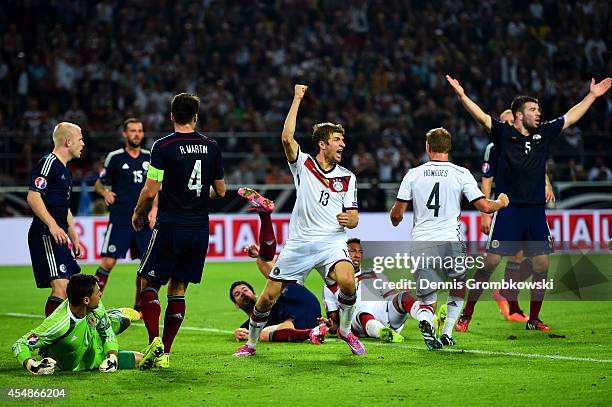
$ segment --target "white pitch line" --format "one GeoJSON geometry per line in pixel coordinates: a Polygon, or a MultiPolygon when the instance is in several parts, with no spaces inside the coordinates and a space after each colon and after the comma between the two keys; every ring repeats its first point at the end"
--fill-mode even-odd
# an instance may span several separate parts
{"type": "MultiPolygon", "coordinates": [[[[565,361],[587,362],[596,363],[612,363],[612,359],[599,359],[584,357],[565,356],[559,355],[533,354],[512,352],[489,351],[474,349],[456,349],[446,348],[441,352],[464,353],[483,355],[503,356],[538,359],[547,359],[565,361]]],[[[407,345],[391,344],[387,344],[372,342],[367,342],[367,346],[377,346],[399,348],[420,351],[429,351],[423,347],[418,347],[407,345]]],[[[185,326],[181,326],[180,330],[208,332],[215,333],[232,334],[233,331],[209,328],[185,326]]],[[[42,318],[42,315],[18,313],[0,313],[0,316],[4,316],[26,318],[42,318]]],[[[326,341],[335,342],[340,340],[334,338],[330,338],[326,341]]],[[[134,326],[144,327],[144,323],[135,323],[134,326]]],[[[162,323],[159,327],[163,327],[162,323]]]]}

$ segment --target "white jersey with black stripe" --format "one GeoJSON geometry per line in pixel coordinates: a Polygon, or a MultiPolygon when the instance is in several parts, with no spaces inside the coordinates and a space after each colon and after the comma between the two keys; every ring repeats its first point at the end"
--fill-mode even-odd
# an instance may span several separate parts
{"type": "Polygon", "coordinates": [[[411,201],[414,212],[412,236],[412,241],[460,241],[460,226],[461,198],[463,194],[468,201],[472,202],[484,196],[479,188],[475,179],[469,170],[446,161],[431,161],[418,167],[409,170],[402,181],[397,197],[401,201],[411,201]]]}
{"type": "Polygon", "coordinates": [[[299,151],[295,162],[288,164],[293,176],[296,189],[296,199],[290,220],[289,233],[289,241],[300,241],[305,242],[346,240],[346,233],[345,228],[339,225],[336,215],[348,209],[358,209],[356,178],[352,172],[338,164],[328,171],[323,171],[314,157],[299,151]]]}

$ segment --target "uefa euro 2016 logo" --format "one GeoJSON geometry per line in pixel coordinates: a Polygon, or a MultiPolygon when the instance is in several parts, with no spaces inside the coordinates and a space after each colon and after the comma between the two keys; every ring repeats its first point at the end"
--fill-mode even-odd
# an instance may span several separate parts
{"type": "Polygon", "coordinates": [[[35,181],[35,185],[38,189],[42,189],[46,188],[47,184],[46,178],[42,177],[38,177],[35,181]]]}

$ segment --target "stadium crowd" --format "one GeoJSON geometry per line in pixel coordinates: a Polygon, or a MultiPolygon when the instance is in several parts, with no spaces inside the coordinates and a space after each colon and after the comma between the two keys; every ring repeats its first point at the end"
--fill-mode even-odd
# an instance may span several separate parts
{"type": "MultiPolygon", "coordinates": [[[[408,169],[426,160],[424,136],[425,130],[442,125],[453,133],[456,163],[477,170],[488,138],[458,105],[443,76],[452,72],[490,113],[501,114],[517,92],[539,96],[545,120],[563,112],[586,93],[590,77],[600,78],[611,71],[609,2],[589,0],[566,2],[546,0],[499,2],[490,0],[396,1],[302,1],[250,2],[205,0],[196,2],[105,0],[97,2],[5,0],[0,15],[0,107],[0,148],[5,159],[0,183],[23,185],[31,166],[51,145],[50,131],[61,119],[79,123],[87,133],[86,159],[76,163],[75,176],[94,176],[106,151],[119,145],[121,124],[127,116],[142,118],[148,138],[171,131],[168,119],[171,95],[178,90],[201,94],[203,102],[202,128],[207,132],[273,132],[276,137],[219,137],[222,150],[228,155],[228,183],[284,183],[292,181],[286,168],[274,165],[282,155],[277,138],[282,127],[293,83],[307,83],[310,89],[297,130],[305,136],[317,118],[341,123],[348,131],[348,155],[343,161],[363,181],[398,182],[408,169]]],[[[602,103],[596,104],[578,126],[563,133],[551,152],[550,173],[553,180],[612,179],[610,156],[603,155],[612,140],[612,102],[609,97],[602,103]]]]}

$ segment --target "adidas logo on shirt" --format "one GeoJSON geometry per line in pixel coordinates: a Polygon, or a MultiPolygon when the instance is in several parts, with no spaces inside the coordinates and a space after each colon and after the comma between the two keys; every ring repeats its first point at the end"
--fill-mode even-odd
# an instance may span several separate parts
{"type": "Polygon", "coordinates": [[[122,169],[129,169],[129,165],[126,163],[124,163],[122,167],[122,169]]]}

